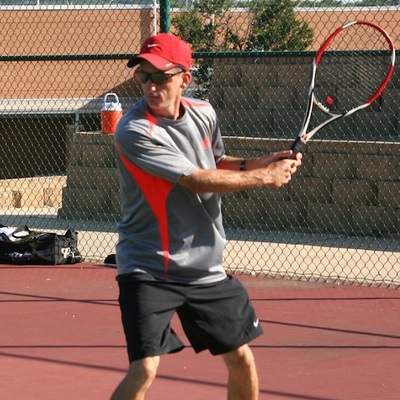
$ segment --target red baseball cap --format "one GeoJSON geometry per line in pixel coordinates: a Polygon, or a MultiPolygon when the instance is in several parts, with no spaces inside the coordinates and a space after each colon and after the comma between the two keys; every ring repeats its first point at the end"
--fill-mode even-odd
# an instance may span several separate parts
{"type": "Polygon", "coordinates": [[[166,33],[160,33],[145,40],[138,55],[133,56],[128,62],[128,67],[131,68],[140,63],[143,59],[148,61],[158,69],[164,71],[176,67],[180,67],[187,71],[190,70],[192,62],[192,53],[191,49],[187,43],[178,37],[174,35],[166,33]]]}

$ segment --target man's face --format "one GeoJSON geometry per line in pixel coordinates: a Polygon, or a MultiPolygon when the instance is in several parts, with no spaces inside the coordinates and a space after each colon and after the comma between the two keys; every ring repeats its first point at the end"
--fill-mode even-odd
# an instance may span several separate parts
{"type": "Polygon", "coordinates": [[[141,86],[148,105],[153,112],[164,117],[176,119],[178,116],[182,90],[190,83],[191,76],[190,72],[183,71],[180,67],[176,67],[166,71],[161,71],[148,62],[143,60],[139,65],[135,71],[135,78],[141,86]]]}

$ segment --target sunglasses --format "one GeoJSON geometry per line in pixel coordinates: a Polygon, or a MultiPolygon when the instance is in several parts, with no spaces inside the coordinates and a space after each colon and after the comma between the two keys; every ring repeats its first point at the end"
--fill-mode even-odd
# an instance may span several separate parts
{"type": "Polygon", "coordinates": [[[135,71],[135,77],[137,81],[143,84],[147,82],[148,82],[149,79],[152,83],[157,84],[164,84],[174,76],[175,76],[184,72],[185,71],[181,71],[174,73],[148,73],[141,71],[135,71]]]}

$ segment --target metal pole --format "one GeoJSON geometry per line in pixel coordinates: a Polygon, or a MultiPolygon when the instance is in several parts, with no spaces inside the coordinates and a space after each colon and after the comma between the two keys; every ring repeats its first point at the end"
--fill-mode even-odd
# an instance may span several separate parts
{"type": "Polygon", "coordinates": [[[153,35],[156,35],[157,33],[157,0],[153,0],[153,12],[154,16],[153,21],[153,35]]]}
{"type": "Polygon", "coordinates": [[[170,1],[168,0],[160,0],[160,31],[163,33],[169,33],[170,31],[170,24],[171,26],[170,19],[170,1]]]}

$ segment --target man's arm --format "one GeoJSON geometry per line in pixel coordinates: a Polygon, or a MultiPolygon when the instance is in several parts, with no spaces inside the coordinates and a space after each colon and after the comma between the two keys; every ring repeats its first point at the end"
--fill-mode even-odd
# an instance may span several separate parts
{"type": "Polygon", "coordinates": [[[217,170],[209,170],[197,169],[189,175],[181,177],[177,183],[197,193],[207,192],[224,193],[238,191],[251,188],[264,186],[273,187],[279,187],[289,182],[293,174],[301,164],[301,154],[296,155],[296,159],[289,159],[292,152],[290,150],[276,153],[255,159],[246,160],[246,170],[240,171],[241,159],[232,157],[227,157],[219,163],[217,170]]]}

